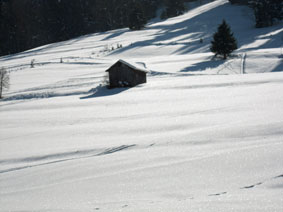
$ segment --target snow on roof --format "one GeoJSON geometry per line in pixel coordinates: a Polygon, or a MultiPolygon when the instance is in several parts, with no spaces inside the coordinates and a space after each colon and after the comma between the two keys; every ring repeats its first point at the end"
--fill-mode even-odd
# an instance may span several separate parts
{"type": "MultiPolygon", "coordinates": [[[[133,69],[143,72],[148,73],[150,72],[146,67],[145,63],[141,62],[131,62],[120,59],[120,60],[115,63],[115,64],[119,62],[120,62],[132,68],[133,69]]],[[[109,70],[112,66],[110,68],[106,70],[106,72],[109,71],[109,70]]]]}

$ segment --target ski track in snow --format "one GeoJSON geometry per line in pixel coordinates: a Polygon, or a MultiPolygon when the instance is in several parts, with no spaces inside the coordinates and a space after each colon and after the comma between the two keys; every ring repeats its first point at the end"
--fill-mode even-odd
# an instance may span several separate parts
{"type": "Polygon", "coordinates": [[[137,145],[124,145],[120,146],[111,148],[107,148],[103,150],[84,150],[72,152],[61,153],[42,156],[37,156],[33,157],[16,159],[0,160],[0,165],[24,163],[28,163],[52,160],[52,161],[42,163],[38,163],[33,165],[29,165],[12,168],[4,170],[0,170],[0,174],[10,172],[16,171],[24,169],[30,168],[57,163],[65,162],[70,161],[82,159],[99,156],[102,156],[119,152],[136,146],[137,145]]]}

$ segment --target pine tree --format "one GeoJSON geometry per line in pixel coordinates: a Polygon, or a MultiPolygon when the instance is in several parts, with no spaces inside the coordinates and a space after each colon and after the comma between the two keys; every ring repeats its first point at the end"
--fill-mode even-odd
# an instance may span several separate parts
{"type": "Polygon", "coordinates": [[[129,16],[129,28],[132,30],[139,30],[143,28],[147,22],[143,11],[140,5],[136,4],[133,9],[129,16]]]}
{"type": "Polygon", "coordinates": [[[271,12],[270,14],[271,9],[270,6],[271,6],[268,2],[268,0],[257,1],[257,0],[253,2],[253,7],[256,24],[257,29],[258,28],[265,27],[273,25],[273,20],[271,12]]]}
{"type": "Polygon", "coordinates": [[[218,30],[213,36],[213,40],[211,43],[211,50],[216,56],[219,55],[223,56],[224,59],[226,59],[230,54],[232,52],[236,49],[237,49],[237,44],[236,40],[233,35],[229,26],[224,19],[221,25],[219,25],[218,30]]]}
{"type": "Polygon", "coordinates": [[[251,0],[251,2],[250,2],[254,11],[254,14],[257,28],[272,26],[274,24],[275,20],[282,20],[283,18],[283,4],[282,0],[251,0]]]}
{"type": "Polygon", "coordinates": [[[166,3],[166,9],[162,14],[162,19],[178,16],[183,14],[185,10],[185,8],[183,0],[168,0],[166,3]]]}
{"type": "Polygon", "coordinates": [[[90,33],[106,31],[120,28],[129,27],[133,29],[141,29],[145,25],[147,20],[155,17],[156,11],[162,2],[167,0],[0,0],[0,56],[14,53],[36,47],[37,46],[64,40],[72,38],[90,33]],[[134,11],[136,4],[138,8],[134,11]]]}

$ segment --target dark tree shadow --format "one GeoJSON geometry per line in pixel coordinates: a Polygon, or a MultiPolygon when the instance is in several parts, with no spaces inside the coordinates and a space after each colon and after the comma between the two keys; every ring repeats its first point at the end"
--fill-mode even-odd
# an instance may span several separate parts
{"type": "MultiPolygon", "coordinates": [[[[283,61],[280,61],[282,62],[278,64],[271,72],[283,72],[283,61]]],[[[282,58],[282,60],[283,60],[283,59],[282,58]]]]}
{"type": "Polygon", "coordinates": [[[89,91],[90,94],[86,96],[82,97],[80,97],[80,99],[84,99],[95,98],[109,96],[116,95],[125,91],[131,88],[127,87],[123,88],[112,88],[110,89],[106,86],[99,85],[98,87],[94,88],[89,91]]]}
{"type": "Polygon", "coordinates": [[[282,43],[281,38],[283,32],[279,30],[282,28],[282,24],[279,23],[271,27],[257,29],[254,25],[254,20],[248,18],[244,19],[242,12],[243,9],[248,13],[252,14],[252,10],[245,6],[237,6],[232,5],[228,2],[210,9],[185,20],[172,24],[160,24],[149,26],[147,30],[157,30],[158,32],[151,38],[147,40],[138,41],[113,52],[109,55],[115,55],[135,49],[138,49],[145,46],[158,46],[181,45],[181,47],[171,54],[185,54],[197,52],[210,52],[209,48],[212,36],[216,31],[218,26],[224,18],[230,26],[238,43],[238,48],[252,43],[256,40],[266,40],[266,42],[262,42],[259,46],[248,48],[246,49],[250,50],[264,48],[277,48],[282,43]],[[242,17],[241,21],[246,20],[246,24],[239,24],[239,20],[233,17],[242,17]],[[189,35],[185,37],[179,35],[189,35]],[[172,40],[173,41],[168,43],[168,40],[172,40]],[[199,42],[202,38],[203,42],[199,42]],[[271,30],[274,33],[270,34],[271,30]],[[237,7],[237,10],[234,9],[237,7]]]}
{"type": "MultiPolygon", "coordinates": [[[[122,53],[133,49],[152,45],[157,46],[164,45],[164,41],[166,46],[171,45],[184,45],[172,54],[186,54],[195,50],[202,49],[206,48],[206,52],[210,50],[206,47],[210,44],[211,36],[217,28],[214,23],[218,20],[217,23],[221,23],[224,16],[231,17],[228,15],[233,8],[228,2],[217,7],[209,9],[200,14],[198,14],[189,19],[184,20],[173,24],[164,24],[149,26],[149,30],[159,30],[152,39],[139,41],[135,42],[130,45],[111,53],[110,55],[114,55],[122,53]],[[204,43],[199,43],[200,39],[203,39],[204,43]],[[186,38],[179,35],[185,35],[189,35],[186,38]],[[169,43],[168,44],[167,40],[175,40],[169,43]],[[189,42],[185,41],[188,39],[192,40],[189,42]],[[224,14],[222,16],[218,15],[223,13],[224,10],[224,14]]],[[[231,18],[227,21],[230,23],[235,23],[234,19],[231,18]]]]}
{"type": "Polygon", "coordinates": [[[101,40],[103,41],[117,37],[125,33],[126,32],[128,32],[128,29],[123,29],[119,30],[115,30],[114,34],[112,31],[110,31],[108,36],[107,36],[103,39],[101,40]]]}
{"type": "Polygon", "coordinates": [[[197,63],[194,64],[181,70],[180,72],[191,72],[200,71],[204,71],[209,68],[212,69],[217,67],[225,63],[227,61],[223,59],[212,59],[214,60],[205,61],[197,63]]]}
{"type": "Polygon", "coordinates": [[[164,72],[154,71],[150,71],[149,75],[152,76],[165,76],[172,75],[172,73],[164,72]]]}

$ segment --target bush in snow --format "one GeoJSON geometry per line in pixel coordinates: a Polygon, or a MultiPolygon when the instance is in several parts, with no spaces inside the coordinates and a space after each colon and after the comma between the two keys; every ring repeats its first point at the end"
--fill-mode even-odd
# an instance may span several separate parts
{"type": "Polygon", "coordinates": [[[213,36],[213,41],[211,42],[211,46],[210,48],[213,53],[215,53],[215,56],[220,55],[225,59],[235,50],[237,49],[237,44],[236,40],[233,35],[229,26],[226,22],[224,19],[221,25],[219,25],[218,30],[213,36]]]}

